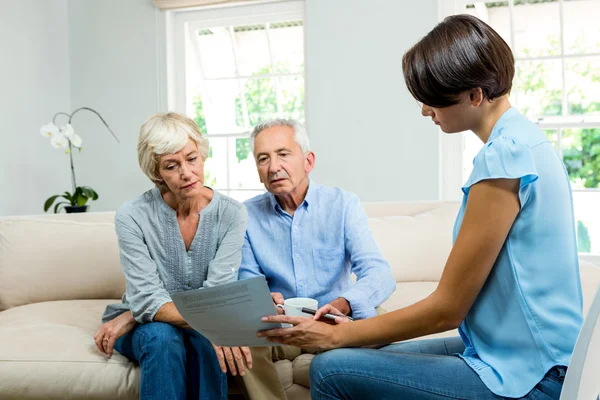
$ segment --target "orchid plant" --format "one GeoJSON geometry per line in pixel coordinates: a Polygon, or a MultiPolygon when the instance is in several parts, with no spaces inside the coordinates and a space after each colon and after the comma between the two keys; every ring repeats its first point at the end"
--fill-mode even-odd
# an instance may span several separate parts
{"type": "Polygon", "coordinates": [[[120,141],[99,113],[91,108],[86,107],[82,107],[69,114],[61,112],[54,115],[52,122],[41,127],[40,131],[43,136],[50,139],[50,143],[54,148],[65,149],[65,153],[70,157],[71,176],[73,193],[66,191],[62,194],[53,195],[46,200],[44,204],[44,211],[46,212],[54,205],[54,213],[58,213],[64,206],[68,212],[85,211],[87,208],[86,203],[90,200],[97,200],[98,196],[97,192],[89,186],[77,186],[72,151],[75,148],[81,151],[82,147],[82,138],[76,134],[71,124],[72,119],[76,113],[82,110],[87,110],[96,114],[100,119],[118,143],[120,141]],[[56,126],[56,118],[61,115],[68,117],[68,122],[60,128],[56,126]],[[54,203],[59,197],[68,200],[54,203]]]}

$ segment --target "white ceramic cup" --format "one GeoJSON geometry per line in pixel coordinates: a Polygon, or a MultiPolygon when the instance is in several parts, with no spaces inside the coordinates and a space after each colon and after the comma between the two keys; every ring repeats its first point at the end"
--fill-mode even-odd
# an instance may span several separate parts
{"type": "MultiPolygon", "coordinates": [[[[310,298],[290,298],[285,300],[284,301],[284,307],[285,315],[290,316],[313,317],[313,314],[304,313],[301,311],[303,307],[318,310],[318,301],[314,299],[310,298]]],[[[282,326],[285,327],[292,327],[292,325],[283,323],[282,326]]]]}
{"type": "Polygon", "coordinates": [[[284,301],[284,307],[285,315],[292,316],[297,316],[312,317],[313,315],[306,313],[304,313],[301,311],[303,307],[318,310],[318,301],[314,299],[310,298],[290,298],[285,300],[284,301]]]}

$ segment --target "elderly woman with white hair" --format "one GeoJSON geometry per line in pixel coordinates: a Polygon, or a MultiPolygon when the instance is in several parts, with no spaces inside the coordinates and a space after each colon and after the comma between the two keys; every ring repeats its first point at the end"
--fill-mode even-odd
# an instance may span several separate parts
{"type": "Polygon", "coordinates": [[[214,346],[205,338],[190,328],[174,306],[170,294],[175,292],[221,285],[237,279],[248,214],[242,204],[219,193],[204,185],[204,163],[208,155],[208,143],[190,118],[174,113],[152,115],[141,127],[138,145],[139,166],[156,186],[135,199],[124,204],[116,213],[115,222],[122,268],[126,281],[126,291],[120,304],[110,304],[103,315],[103,325],[94,337],[98,349],[110,357],[114,349],[141,366],[140,399],[227,399],[227,366],[233,375],[245,375],[244,360],[251,369],[252,359],[248,348],[227,348],[214,346]]]}

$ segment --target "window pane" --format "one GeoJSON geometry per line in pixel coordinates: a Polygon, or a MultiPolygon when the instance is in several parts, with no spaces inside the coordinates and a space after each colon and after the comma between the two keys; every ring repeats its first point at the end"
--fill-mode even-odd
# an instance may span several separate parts
{"type": "Polygon", "coordinates": [[[210,137],[211,153],[205,164],[206,183],[225,193],[234,193],[236,197],[245,198],[262,192],[264,188],[258,177],[247,137],[253,126],[264,120],[283,117],[304,120],[304,43],[303,22],[298,20],[273,22],[253,16],[257,25],[242,25],[245,18],[240,20],[240,24],[216,28],[204,27],[198,28],[200,23],[196,22],[193,29],[187,31],[185,54],[185,95],[186,113],[192,116],[202,132],[210,137]]]}
{"type": "Polygon", "coordinates": [[[597,206],[600,204],[600,192],[590,192],[574,192],[573,195],[575,220],[577,225],[576,225],[578,245],[578,251],[583,252],[600,253],[600,207],[597,206]]]}
{"type": "Polygon", "coordinates": [[[569,54],[595,53],[600,52],[600,26],[598,23],[598,17],[600,14],[600,1],[594,0],[571,0],[563,2],[564,20],[564,29],[565,51],[569,54]]]}
{"type": "Polygon", "coordinates": [[[260,182],[255,163],[254,158],[250,151],[249,138],[229,138],[229,149],[230,189],[261,189],[265,186],[260,182]]]}
{"type": "Polygon", "coordinates": [[[304,80],[303,76],[294,76],[292,77],[278,78],[282,96],[282,113],[284,118],[290,118],[304,121],[304,80]]]}
{"type": "Polygon", "coordinates": [[[567,71],[566,80],[568,95],[568,112],[572,115],[600,115],[600,57],[584,57],[570,59],[566,61],[566,67],[567,71]]]}
{"type": "Polygon", "coordinates": [[[548,139],[555,149],[556,150],[558,151],[558,134],[557,130],[553,129],[543,129],[544,132],[548,138],[548,139]]]}
{"type": "Polygon", "coordinates": [[[242,202],[249,199],[261,194],[262,194],[266,191],[265,190],[257,191],[243,191],[231,190],[228,195],[238,201],[242,202]]]}
{"type": "Polygon", "coordinates": [[[515,91],[514,96],[517,108],[525,115],[531,118],[539,116],[552,116],[561,115],[562,111],[562,77],[561,62],[558,60],[541,60],[539,61],[531,61],[517,62],[515,78],[513,84],[515,91]]]}
{"type": "Polygon", "coordinates": [[[186,53],[193,57],[198,57],[200,62],[201,70],[194,72],[202,75],[205,79],[231,77],[235,77],[235,62],[230,34],[228,28],[215,28],[196,30],[194,35],[196,40],[191,43],[197,47],[186,49],[186,53]]]}
{"type": "Polygon", "coordinates": [[[209,156],[205,162],[204,168],[205,172],[205,185],[218,189],[226,189],[228,181],[227,176],[227,138],[215,138],[213,137],[209,139],[210,149],[209,156]]]}
{"type": "Polygon", "coordinates": [[[467,6],[465,13],[475,16],[482,20],[492,27],[505,41],[511,47],[511,34],[508,1],[503,1],[501,2],[482,3],[480,2],[468,5],[467,6]]]}
{"type": "Polygon", "coordinates": [[[198,121],[203,120],[205,130],[202,131],[210,135],[221,134],[243,133],[247,131],[244,122],[240,97],[239,83],[237,79],[225,79],[223,80],[209,80],[203,82],[203,86],[199,93],[192,97],[192,110],[194,110],[194,118],[198,121]]]}
{"type": "MultiPolygon", "coordinates": [[[[600,188],[600,127],[596,128],[574,129],[564,129],[562,133],[562,150],[564,162],[567,168],[573,187],[578,188],[600,188]]],[[[599,205],[595,206],[600,210],[599,205]]]]}
{"type": "Polygon", "coordinates": [[[523,0],[525,1],[515,2],[514,11],[515,47],[514,51],[516,57],[526,57],[556,55],[560,55],[560,16],[559,3],[557,0],[550,2],[539,2],[539,0],[523,0]]]}
{"type": "Polygon", "coordinates": [[[235,50],[239,75],[244,76],[248,76],[256,74],[265,74],[271,72],[271,64],[265,24],[258,25],[238,26],[233,28],[235,39],[235,50]]]}
{"type": "Polygon", "coordinates": [[[302,72],[304,63],[303,25],[302,21],[293,21],[291,22],[286,22],[270,24],[269,29],[270,46],[274,64],[275,72],[280,73],[287,73],[302,72]]]}
{"type": "MultiPolygon", "coordinates": [[[[252,78],[250,79],[242,79],[243,88],[245,95],[250,127],[254,126],[262,121],[279,117],[277,102],[277,95],[275,78],[252,78]]],[[[237,118],[241,118],[241,114],[238,113],[237,118]]],[[[238,108],[238,101],[236,101],[236,108],[238,108]]]]}

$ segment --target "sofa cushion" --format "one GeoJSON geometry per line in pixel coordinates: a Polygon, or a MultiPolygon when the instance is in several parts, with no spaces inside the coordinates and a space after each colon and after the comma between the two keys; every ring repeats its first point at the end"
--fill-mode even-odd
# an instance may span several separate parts
{"type": "Polygon", "coordinates": [[[369,225],[376,241],[384,257],[389,263],[396,281],[400,282],[423,281],[435,281],[439,279],[452,246],[452,232],[457,209],[455,203],[448,203],[442,205],[438,208],[411,216],[393,216],[373,217],[369,218],[369,225]]]}
{"type": "Polygon", "coordinates": [[[396,290],[381,306],[388,312],[409,306],[427,297],[436,289],[439,282],[436,281],[432,282],[400,282],[396,283],[396,290]]]}
{"type": "Polygon", "coordinates": [[[106,305],[116,300],[74,300],[37,303],[13,308],[0,312],[0,398],[7,399],[40,398],[103,399],[138,399],[139,375],[138,368],[124,357],[116,353],[109,359],[102,355],[96,347],[92,337],[100,325],[100,317],[106,305]]]}
{"type": "MultiPolygon", "coordinates": [[[[0,312],[0,383],[0,399],[7,400],[28,398],[83,399],[137,399],[139,395],[139,367],[117,352],[109,359],[98,351],[92,337],[100,326],[100,317],[106,305],[118,300],[69,300],[38,303],[16,307],[0,312]]],[[[294,383],[296,373],[293,369],[295,364],[288,360],[281,360],[275,363],[276,370],[285,389],[299,398],[306,398],[307,390],[294,383]]],[[[308,366],[300,369],[303,373],[302,383],[308,382],[308,366]]],[[[239,393],[236,387],[230,387],[230,394],[239,393]]]]}
{"type": "Polygon", "coordinates": [[[0,311],[8,308],[31,303],[56,300],[120,298],[124,291],[125,285],[120,266],[116,234],[113,223],[63,221],[38,218],[23,218],[16,217],[0,219],[0,311]]]}

